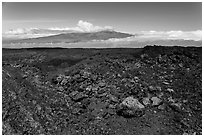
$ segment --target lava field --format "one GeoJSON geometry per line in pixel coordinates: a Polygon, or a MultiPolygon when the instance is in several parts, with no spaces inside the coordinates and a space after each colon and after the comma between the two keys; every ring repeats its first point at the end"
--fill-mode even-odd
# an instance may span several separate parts
{"type": "Polygon", "coordinates": [[[53,48],[12,49],[2,49],[2,134],[7,135],[89,135],[175,135],[202,135],[202,47],[182,47],[176,46],[172,47],[158,46],[147,46],[143,48],[99,49],[75,49],[53,48]]]}

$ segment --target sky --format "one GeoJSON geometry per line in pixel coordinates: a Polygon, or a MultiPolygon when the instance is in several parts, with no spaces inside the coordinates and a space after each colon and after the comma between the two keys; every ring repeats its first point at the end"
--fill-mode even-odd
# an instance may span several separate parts
{"type": "Polygon", "coordinates": [[[91,32],[103,30],[114,30],[123,32],[134,33],[143,33],[147,35],[172,35],[170,36],[182,35],[182,37],[200,37],[202,34],[202,4],[197,2],[180,2],[182,3],[175,2],[169,3],[165,2],[161,3],[157,2],[152,3],[150,2],[141,3],[137,2],[131,3],[83,3],[69,3],[71,2],[64,3],[60,2],[50,3],[44,3],[40,2],[32,3],[9,2],[3,3],[2,12],[2,29],[3,37],[12,37],[16,36],[21,37],[26,37],[49,35],[58,33],[63,32],[71,32],[75,31],[86,32],[91,32]]]}

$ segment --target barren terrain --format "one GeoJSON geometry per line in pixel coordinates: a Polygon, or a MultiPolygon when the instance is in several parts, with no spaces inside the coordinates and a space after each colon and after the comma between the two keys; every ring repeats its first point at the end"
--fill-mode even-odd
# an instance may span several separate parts
{"type": "Polygon", "coordinates": [[[152,134],[202,134],[202,47],[179,47],[147,46],[143,48],[133,49],[128,48],[114,49],[74,49],[52,48],[15,49],[3,49],[2,54],[2,106],[3,134],[44,134],[48,135],[63,134],[78,134],[82,135],[89,134],[106,135],[133,134],[135,135],[152,134]]]}

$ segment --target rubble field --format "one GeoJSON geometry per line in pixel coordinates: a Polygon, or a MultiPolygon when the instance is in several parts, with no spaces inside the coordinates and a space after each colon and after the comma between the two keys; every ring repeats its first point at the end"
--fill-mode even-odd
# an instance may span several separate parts
{"type": "Polygon", "coordinates": [[[74,49],[52,48],[12,49],[2,49],[2,134],[13,135],[21,134],[32,135],[42,134],[45,135],[89,135],[93,134],[98,135],[162,135],[166,134],[175,135],[202,135],[202,47],[182,47],[176,46],[172,47],[158,46],[154,45],[136,49],[125,48],[117,49],[74,49]]]}

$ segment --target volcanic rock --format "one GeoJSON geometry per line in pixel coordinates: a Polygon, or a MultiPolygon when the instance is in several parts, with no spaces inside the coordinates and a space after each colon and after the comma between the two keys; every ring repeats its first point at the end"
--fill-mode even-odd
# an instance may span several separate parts
{"type": "Polygon", "coordinates": [[[146,108],[137,100],[139,99],[136,99],[131,96],[126,98],[125,98],[122,103],[118,106],[117,111],[118,114],[123,116],[126,117],[130,117],[141,116],[144,108],[146,108]]]}
{"type": "Polygon", "coordinates": [[[19,134],[34,135],[41,134],[49,135],[58,134],[69,135],[78,134],[82,135],[87,134],[107,135],[132,134],[176,134],[191,133],[202,134],[202,47],[181,47],[145,46],[147,47],[136,49],[67,49],[55,48],[51,49],[47,48],[21,49],[2,49],[2,60],[3,64],[2,69],[2,124],[3,134],[19,134]],[[45,58],[39,59],[40,56],[45,58]],[[180,63],[184,64],[179,67],[180,63]]]}
{"type": "Polygon", "coordinates": [[[145,106],[146,106],[150,104],[150,98],[146,97],[145,99],[144,97],[142,101],[145,106]]]}
{"type": "Polygon", "coordinates": [[[87,95],[82,92],[74,91],[73,92],[69,94],[71,98],[75,101],[79,101],[89,96],[87,96],[87,95]]]}
{"type": "Polygon", "coordinates": [[[151,100],[153,101],[152,105],[155,106],[157,106],[163,101],[157,97],[152,97],[151,100]]]}

